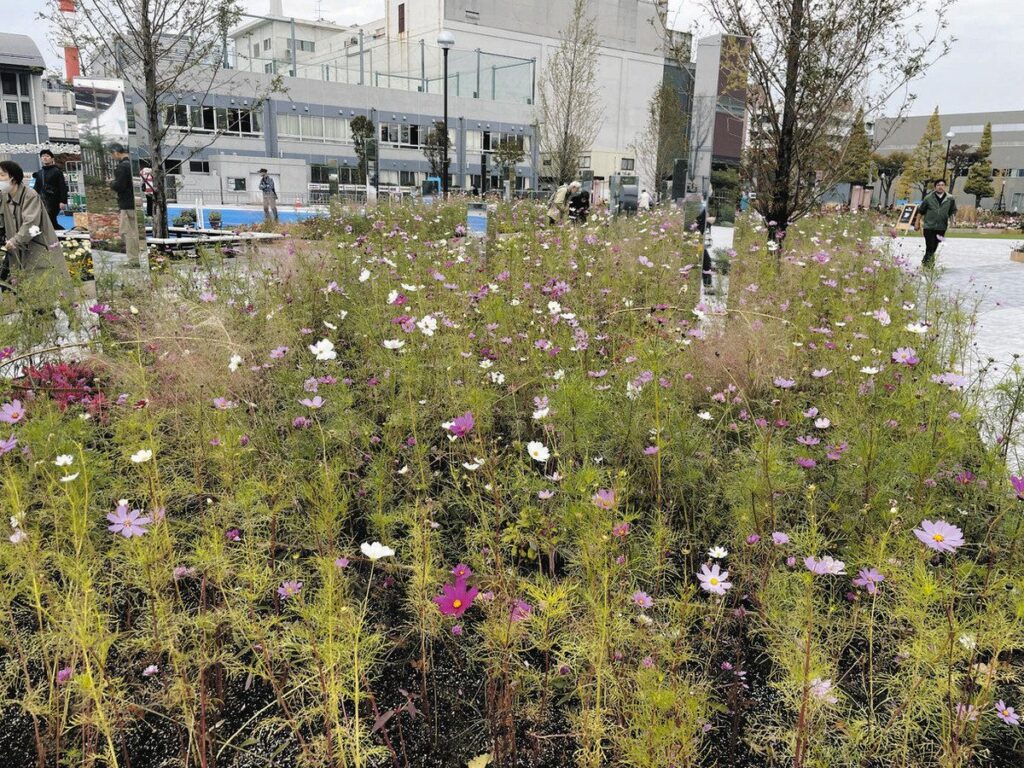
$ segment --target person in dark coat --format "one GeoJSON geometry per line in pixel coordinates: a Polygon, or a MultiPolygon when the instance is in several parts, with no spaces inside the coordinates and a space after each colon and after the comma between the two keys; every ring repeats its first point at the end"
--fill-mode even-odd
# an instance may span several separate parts
{"type": "Polygon", "coordinates": [[[111,188],[117,195],[119,214],[119,233],[124,242],[129,267],[140,267],[140,243],[138,223],[136,215],[133,174],[129,155],[123,145],[115,144],[111,146],[111,154],[117,162],[111,188]]]}
{"type": "Polygon", "coordinates": [[[935,255],[940,241],[945,235],[951,219],[955,217],[957,210],[955,199],[947,193],[945,179],[939,179],[934,182],[934,190],[926,196],[918,209],[917,214],[923,225],[923,232],[926,244],[923,266],[930,269],[934,267],[935,255]]]}
{"type": "Polygon", "coordinates": [[[68,188],[64,174],[60,167],[56,165],[53,153],[48,149],[42,149],[39,154],[42,168],[31,175],[35,182],[34,191],[40,196],[54,229],[59,230],[63,228],[58,221],[58,215],[67,205],[69,198],[68,188]]]}
{"type": "Polygon", "coordinates": [[[590,202],[590,193],[583,188],[581,182],[574,181],[569,185],[568,210],[569,219],[578,224],[586,223],[589,214],[590,202]]]}
{"type": "Polygon", "coordinates": [[[263,206],[265,221],[269,221],[278,222],[278,213],[276,203],[278,198],[275,184],[273,179],[266,168],[260,168],[258,172],[261,177],[259,184],[259,189],[262,194],[263,206]]]}

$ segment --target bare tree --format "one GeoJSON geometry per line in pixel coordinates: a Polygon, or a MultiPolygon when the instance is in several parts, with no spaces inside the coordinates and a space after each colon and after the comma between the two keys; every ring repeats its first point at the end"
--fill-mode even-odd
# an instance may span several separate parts
{"type": "Polygon", "coordinates": [[[600,102],[598,94],[597,61],[598,38],[590,9],[590,0],[573,0],[570,18],[566,28],[560,32],[561,44],[549,59],[539,81],[541,122],[540,129],[541,150],[551,162],[551,176],[558,185],[573,180],[578,173],[580,154],[590,148],[600,127],[600,102]]]}
{"type": "Polygon", "coordinates": [[[687,151],[686,135],[689,124],[689,119],[675,90],[663,81],[652,95],[647,107],[647,122],[631,148],[635,155],[642,179],[654,189],[660,191],[664,180],[672,174],[674,160],[685,156],[687,151]]]}
{"type": "MultiPolygon", "coordinates": [[[[785,230],[789,223],[812,209],[821,193],[833,186],[844,165],[835,160],[834,148],[843,146],[846,126],[858,105],[869,115],[876,112],[950,49],[952,40],[945,35],[947,13],[955,0],[705,0],[711,15],[727,32],[750,39],[750,85],[759,97],[751,117],[761,136],[757,147],[752,146],[748,159],[752,174],[759,180],[757,208],[771,223],[770,230],[785,230]]],[[[904,114],[913,97],[905,94],[897,113],[904,114]]]]}
{"type": "Polygon", "coordinates": [[[443,121],[436,121],[427,132],[423,143],[422,150],[430,166],[431,173],[439,178],[443,178],[449,174],[452,159],[449,150],[449,134],[443,121]]]}
{"type": "MultiPolygon", "coordinates": [[[[126,81],[127,90],[134,93],[144,112],[141,126],[155,180],[153,233],[156,238],[167,236],[165,170],[165,161],[181,148],[189,158],[211,144],[231,126],[216,125],[210,131],[192,132],[191,117],[183,127],[168,118],[186,95],[193,97],[200,106],[215,86],[223,87],[235,78],[225,72],[228,29],[240,19],[241,6],[238,0],[76,0],[75,14],[62,13],[58,2],[52,0],[43,18],[55,25],[65,39],[74,40],[83,58],[83,71],[94,77],[110,72],[126,81]]],[[[247,109],[249,119],[259,120],[258,112],[269,93],[281,89],[281,78],[274,78],[268,86],[234,84],[234,93],[244,90],[251,104],[247,109]]],[[[231,109],[224,114],[230,122],[231,109]]]]}

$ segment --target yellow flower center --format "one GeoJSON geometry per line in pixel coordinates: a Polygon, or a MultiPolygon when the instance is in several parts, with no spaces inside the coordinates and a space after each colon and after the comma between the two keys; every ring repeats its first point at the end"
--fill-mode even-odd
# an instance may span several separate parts
{"type": "Polygon", "coordinates": [[[12,420],[16,420],[20,419],[21,415],[20,411],[15,410],[11,410],[11,416],[12,420]]]}
{"type": "Polygon", "coordinates": [[[934,541],[938,542],[940,543],[944,541],[944,536],[940,533],[935,533],[932,537],[934,541]]]}
{"type": "Polygon", "coordinates": [[[711,577],[709,581],[709,583],[713,586],[717,586],[719,583],[719,579],[715,577],[711,577]]]}
{"type": "Polygon", "coordinates": [[[459,609],[462,605],[462,601],[456,598],[453,602],[453,608],[459,609]]]}

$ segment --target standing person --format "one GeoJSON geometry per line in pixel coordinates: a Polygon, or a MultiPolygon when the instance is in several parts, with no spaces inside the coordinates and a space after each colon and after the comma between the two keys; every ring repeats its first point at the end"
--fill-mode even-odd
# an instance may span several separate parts
{"type": "Polygon", "coordinates": [[[0,271],[8,270],[11,278],[38,276],[48,270],[55,270],[64,277],[69,276],[64,257],[48,214],[39,195],[33,190],[24,185],[24,172],[18,164],[12,161],[1,161],[0,167],[0,229],[4,234],[2,244],[6,252],[0,259],[0,271]]]}
{"type": "Polygon", "coordinates": [[[584,190],[580,181],[573,181],[569,186],[568,211],[570,220],[578,224],[586,223],[589,214],[590,202],[590,195],[588,191],[584,190]]]}
{"type": "Polygon", "coordinates": [[[127,151],[123,145],[114,143],[111,147],[111,153],[117,164],[110,187],[116,193],[119,212],[119,233],[124,242],[127,256],[127,266],[133,268],[140,267],[140,242],[135,202],[133,176],[130,158],[127,151]]]}
{"type": "Polygon", "coordinates": [[[146,216],[152,219],[155,202],[155,177],[152,168],[147,165],[140,169],[140,175],[142,191],[145,196],[146,204],[146,216]]]}
{"type": "Polygon", "coordinates": [[[553,225],[559,222],[565,214],[569,195],[569,185],[561,184],[550,198],[547,213],[549,225],[553,225]]]}
{"type": "Polygon", "coordinates": [[[259,184],[259,188],[262,194],[263,207],[265,220],[270,220],[272,214],[272,222],[278,223],[278,213],[276,203],[277,197],[277,193],[274,181],[270,176],[266,168],[262,168],[258,171],[261,176],[259,184]]]}
{"type": "Polygon", "coordinates": [[[638,200],[638,209],[644,211],[649,211],[651,207],[651,194],[645,189],[643,189],[640,194],[638,200]]]}
{"type": "Polygon", "coordinates": [[[59,230],[63,229],[57,218],[61,210],[65,208],[69,200],[68,187],[63,172],[55,163],[55,157],[50,149],[42,149],[39,154],[42,167],[32,175],[35,182],[34,189],[41,199],[54,229],[59,230]]]}
{"type": "Polygon", "coordinates": [[[934,188],[932,192],[926,195],[916,214],[923,223],[923,233],[926,245],[923,266],[929,269],[934,267],[935,255],[940,239],[944,237],[950,222],[955,217],[957,209],[955,199],[946,192],[945,179],[939,179],[934,182],[934,188]]]}

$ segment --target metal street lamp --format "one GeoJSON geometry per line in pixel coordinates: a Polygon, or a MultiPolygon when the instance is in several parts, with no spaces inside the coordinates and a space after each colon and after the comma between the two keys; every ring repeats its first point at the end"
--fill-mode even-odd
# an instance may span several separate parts
{"type": "MultiPolygon", "coordinates": [[[[951,130],[946,133],[947,143],[946,156],[945,154],[943,175],[945,178],[948,167],[948,159],[952,140],[955,136],[955,133],[951,130]]],[[[952,183],[950,186],[950,191],[952,191],[952,183]]],[[[955,184],[955,180],[953,180],[953,184],[955,184]]]]}
{"type": "Polygon", "coordinates": [[[437,38],[437,43],[443,50],[443,119],[445,131],[443,144],[444,148],[442,170],[442,199],[447,199],[448,189],[449,144],[448,109],[448,52],[454,46],[455,40],[453,33],[447,30],[441,30],[437,38]]]}

